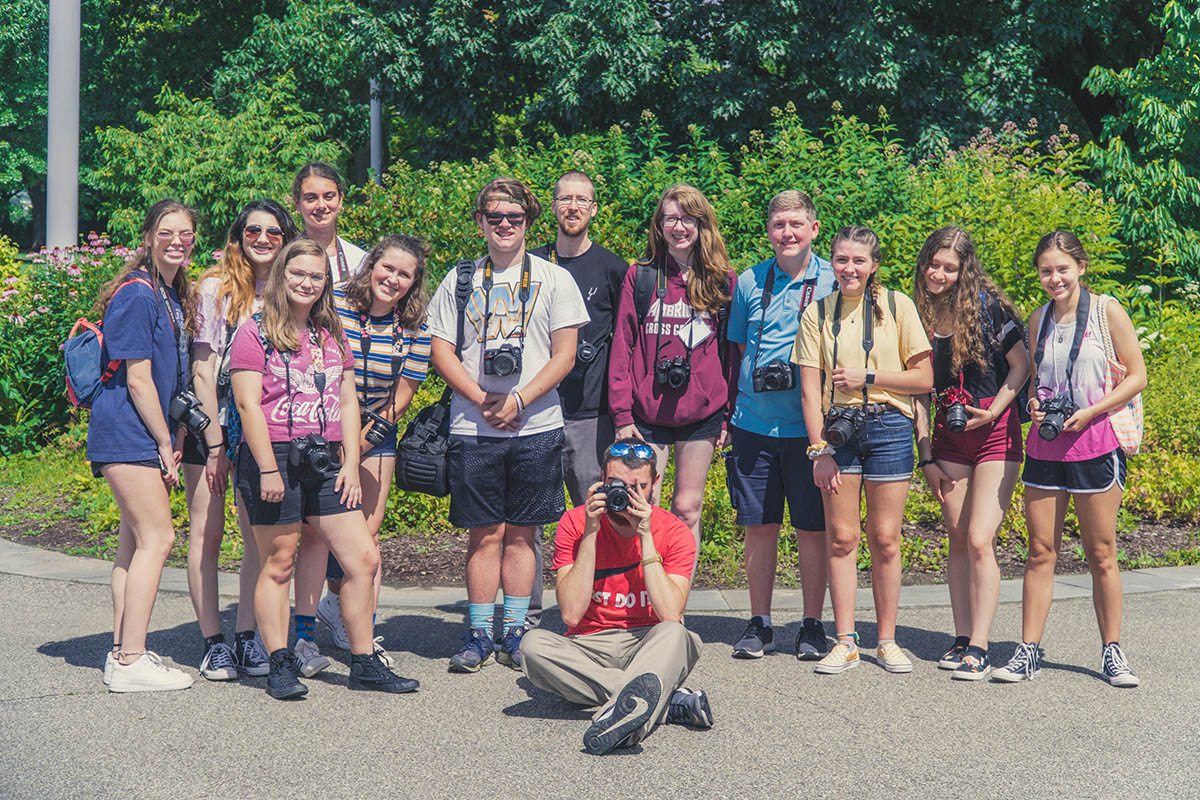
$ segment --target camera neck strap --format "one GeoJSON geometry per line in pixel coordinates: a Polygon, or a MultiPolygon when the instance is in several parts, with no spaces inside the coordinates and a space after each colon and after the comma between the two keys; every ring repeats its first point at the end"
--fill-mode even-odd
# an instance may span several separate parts
{"type": "Polygon", "coordinates": [[[337,274],[337,283],[345,283],[350,277],[350,272],[347,259],[344,250],[342,241],[335,235],[337,274]]]}
{"type": "MultiPolygon", "coordinates": [[[[760,319],[755,344],[755,351],[751,369],[757,368],[762,335],[765,323],[765,313],[772,299],[777,267],[777,259],[772,259],[762,294],[760,298],[760,319]]],[[[797,317],[797,325],[807,306],[812,300],[816,286],[816,277],[803,279],[802,295],[797,317]]]]}
{"type": "MultiPolygon", "coordinates": [[[[321,356],[321,370],[314,373],[314,383],[317,389],[318,397],[318,413],[321,435],[324,436],[327,422],[324,407],[324,391],[326,383],[324,348],[321,343],[318,333],[310,324],[308,328],[309,337],[309,343],[321,356]]],[[[279,351],[279,356],[284,365],[286,398],[288,402],[287,415],[287,424],[289,440],[293,438],[293,415],[294,397],[291,386],[290,375],[290,363],[292,354],[287,351],[279,351]]],[[[314,364],[316,360],[315,353],[312,360],[314,364]]],[[[304,348],[302,340],[299,347],[304,348]]]]}
{"type": "MultiPolygon", "coordinates": [[[[1090,309],[1090,294],[1087,289],[1081,286],[1075,316],[1075,328],[1067,362],[1066,377],[1068,395],[1074,400],[1072,378],[1074,365],[1078,357],[1086,327],[1090,309]]],[[[1053,318],[1053,302],[1051,301],[1046,307],[1039,329],[1034,358],[1034,374],[1035,396],[1037,385],[1037,374],[1044,356],[1050,325],[1053,318]]]]}
{"type": "Polygon", "coordinates": [[[172,328],[175,345],[175,351],[177,366],[177,380],[179,389],[189,387],[189,382],[183,366],[181,352],[182,344],[181,340],[182,332],[185,323],[181,307],[177,313],[176,307],[171,304],[169,292],[156,268],[153,278],[157,293],[162,301],[172,328]]]}
{"type": "MultiPolygon", "coordinates": [[[[390,364],[391,372],[391,387],[389,391],[389,406],[393,402],[403,360],[398,353],[402,346],[402,329],[398,304],[392,310],[392,355],[390,364]]],[[[360,311],[358,315],[363,372],[360,394],[360,401],[365,407],[367,400],[369,357],[372,344],[371,321],[370,315],[360,311]]]]}
{"type": "MultiPolygon", "coordinates": [[[[864,365],[869,368],[869,356],[874,344],[873,333],[873,301],[869,285],[864,292],[862,301],[863,317],[862,347],[864,354],[864,365]]],[[[839,289],[835,303],[832,327],[833,342],[832,365],[833,369],[837,369],[838,343],[841,330],[841,312],[843,295],[839,289]]],[[[868,390],[864,381],[862,392],[864,411],[868,401],[868,390]]],[[[835,388],[831,380],[830,391],[830,406],[834,405],[835,388]]]]}
{"type": "MultiPolygon", "coordinates": [[[[527,303],[530,295],[531,279],[531,257],[527,251],[523,260],[518,295],[521,304],[519,341],[523,348],[526,333],[527,319],[527,303]]],[[[485,261],[482,288],[484,295],[484,350],[489,339],[491,310],[490,306],[491,292],[493,285],[493,262],[489,255],[485,261]]]]}

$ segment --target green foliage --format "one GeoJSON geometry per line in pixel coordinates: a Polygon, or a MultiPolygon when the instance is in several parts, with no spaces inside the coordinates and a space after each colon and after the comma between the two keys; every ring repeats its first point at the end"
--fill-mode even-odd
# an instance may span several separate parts
{"type": "Polygon", "coordinates": [[[1119,204],[1126,240],[1147,257],[1162,253],[1174,267],[1195,277],[1200,276],[1200,4],[1192,0],[1168,0],[1156,21],[1161,33],[1162,50],[1122,70],[1095,65],[1083,85],[1097,95],[1113,95],[1121,100],[1121,112],[1105,117],[1103,132],[1087,151],[1110,194],[1119,204]]]}
{"type": "Polygon", "coordinates": [[[157,95],[157,113],[140,112],[137,119],[144,130],[137,133],[126,128],[107,128],[97,133],[101,148],[100,163],[90,176],[90,182],[104,193],[103,207],[110,219],[110,230],[117,236],[136,240],[145,209],[164,197],[174,197],[203,211],[201,231],[208,246],[222,247],[225,229],[246,202],[266,197],[281,198],[289,194],[293,175],[300,166],[312,160],[338,161],[339,151],[334,144],[319,142],[324,130],[315,115],[298,107],[294,80],[289,73],[266,85],[261,85],[232,116],[221,113],[211,100],[195,99],[166,87],[157,95]]]}

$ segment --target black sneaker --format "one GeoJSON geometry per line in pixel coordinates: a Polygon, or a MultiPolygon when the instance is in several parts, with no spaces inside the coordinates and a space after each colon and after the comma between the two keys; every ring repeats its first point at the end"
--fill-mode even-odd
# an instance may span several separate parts
{"type": "Polygon", "coordinates": [[[1102,668],[1105,679],[1113,686],[1123,688],[1134,688],[1140,685],[1140,680],[1132,671],[1118,642],[1111,642],[1104,645],[1102,653],[1102,668]]]}
{"type": "Polygon", "coordinates": [[[1040,673],[1040,662],[1043,654],[1039,644],[1035,642],[1022,643],[1017,646],[1016,650],[1008,663],[992,672],[992,680],[1011,683],[1032,679],[1040,673]]]}
{"type": "Polygon", "coordinates": [[[826,655],[830,649],[822,622],[818,619],[806,617],[803,621],[801,630],[798,634],[795,645],[795,656],[801,660],[818,660],[826,655]]]}
{"type": "Polygon", "coordinates": [[[286,648],[282,648],[271,653],[269,660],[269,669],[266,690],[269,695],[276,699],[298,698],[308,693],[308,687],[299,681],[299,669],[298,662],[293,651],[286,648]]]}
{"type": "Polygon", "coordinates": [[[369,690],[393,693],[406,693],[416,691],[419,687],[419,682],[414,679],[398,676],[385,666],[377,654],[373,652],[368,655],[353,655],[348,685],[351,690],[369,690]]]}
{"type": "Polygon", "coordinates": [[[941,658],[938,663],[938,668],[945,670],[956,670],[962,662],[967,650],[970,639],[968,636],[956,636],[952,646],[941,658]]]}
{"type": "Polygon", "coordinates": [[[764,625],[761,616],[753,616],[741,637],[734,645],[732,654],[734,658],[745,659],[755,659],[760,658],[767,652],[774,652],[773,629],[764,625]]]}
{"type": "Polygon", "coordinates": [[[584,748],[592,755],[602,755],[620,747],[633,745],[633,736],[653,715],[662,694],[662,683],[655,673],[644,673],[634,678],[623,687],[612,704],[602,716],[593,721],[584,736],[584,748]]]}

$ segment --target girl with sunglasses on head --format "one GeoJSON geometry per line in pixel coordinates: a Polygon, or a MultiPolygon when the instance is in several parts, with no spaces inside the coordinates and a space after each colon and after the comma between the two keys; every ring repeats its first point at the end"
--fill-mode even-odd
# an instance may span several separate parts
{"type": "Polygon", "coordinates": [[[1068,504],[1073,499],[1083,549],[1092,577],[1093,599],[1101,640],[1101,673],[1112,686],[1134,688],[1141,682],[1131,669],[1120,645],[1123,593],[1116,548],[1116,524],[1126,478],[1126,447],[1137,452],[1129,431],[1119,438],[1113,415],[1126,416],[1128,406],[1147,385],[1147,374],[1140,343],[1128,314],[1113,297],[1091,293],[1082,283],[1089,259],[1077,235],[1059,230],[1042,237],[1032,257],[1040,282],[1050,300],[1028,318],[1033,383],[1029,405],[1033,422],[1026,441],[1027,455],[1022,475],[1028,536],[1028,553],[1022,595],[1022,640],[1008,664],[992,672],[996,681],[1011,682],[1034,678],[1040,671],[1043,637],[1052,599],[1055,565],[1068,504]]]}
{"type": "Polygon", "coordinates": [[[151,207],[142,224],[142,245],[101,292],[95,306],[104,320],[101,362],[111,373],[92,405],[88,431],[87,456],[95,476],[107,479],[121,513],[118,548],[113,567],[114,645],[105,662],[104,681],[113,692],[157,691],[189,688],[194,679],[180,670],[165,666],[146,645],[147,631],[163,567],[175,540],[169,493],[179,483],[175,433],[180,423],[169,414],[172,398],[187,388],[189,336],[197,329],[187,270],[195,240],[196,211],[174,200],[163,200],[151,207]]]}
{"type": "Polygon", "coordinates": [[[305,695],[309,689],[300,682],[297,656],[287,645],[289,607],[288,590],[303,521],[336,554],[346,573],[342,596],[351,653],[350,688],[400,692],[415,691],[418,682],[392,674],[373,651],[371,620],[374,603],[372,585],[379,558],[359,509],[362,493],[360,481],[360,429],[353,356],[333,304],[324,251],[314,241],[300,238],[284,248],[276,258],[263,293],[263,310],[242,324],[234,335],[230,361],[233,391],[245,435],[238,454],[238,488],[247,511],[262,563],[255,593],[256,621],[269,654],[268,695],[281,699],[305,695]]]}
{"type": "Polygon", "coordinates": [[[997,531],[1012,498],[1022,458],[1021,424],[1015,399],[1030,375],[1022,320],[1012,304],[983,270],[970,235],[957,227],[944,227],[931,233],[918,255],[914,279],[914,300],[926,330],[932,337],[934,424],[930,431],[930,396],[918,397],[917,431],[918,465],[943,511],[949,538],[948,577],[956,639],[938,663],[939,668],[953,670],[952,679],[980,680],[989,673],[988,639],[998,600],[1000,573],[994,550],[997,531]]]}
{"type": "Polygon", "coordinates": [[[853,225],[842,229],[833,239],[831,259],[839,290],[806,308],[792,359],[801,367],[802,405],[807,431],[822,432],[807,449],[814,466],[813,479],[822,492],[829,549],[829,582],[838,642],[814,668],[815,673],[838,674],[859,664],[858,637],[855,628],[858,548],[861,536],[861,498],[865,492],[867,528],[878,636],[877,662],[891,673],[911,672],[913,665],[895,641],[901,578],[901,524],[913,468],[913,396],[928,393],[933,384],[929,342],[913,301],[907,296],[881,287],[877,274],[881,256],[878,236],[868,228],[853,225]]]}
{"type": "MultiPolygon", "coordinates": [[[[658,455],[657,473],[664,474],[670,447],[675,449],[676,471],[671,511],[691,529],[699,549],[704,488],[715,449],[727,442],[727,423],[737,389],[738,350],[726,338],[722,321],[736,282],[711,203],[697,188],[677,183],[664,192],[652,217],[645,256],[627,272],[618,309],[610,359],[609,403],[619,439],[635,438],[650,444],[658,455]]],[[[657,504],[661,485],[653,498],[657,504]]]]}
{"type": "MultiPolygon", "coordinates": [[[[402,418],[428,371],[431,343],[425,318],[428,301],[425,285],[427,247],[414,237],[389,234],[367,254],[362,270],[346,285],[334,289],[334,304],[346,332],[355,361],[355,376],[359,403],[363,413],[360,478],[363,492],[363,512],[376,547],[395,467],[398,421],[402,418]]],[[[341,613],[340,595],[343,572],[334,555],[328,555],[328,592],[317,606],[317,616],[331,627],[338,647],[349,648],[341,613]]],[[[295,650],[303,675],[313,674],[329,662],[319,653],[312,637],[314,619],[297,614],[297,636],[295,650]]],[[[321,541],[314,539],[305,544],[305,558],[320,558],[321,541]]],[[[374,637],[374,650],[389,667],[391,663],[380,641],[383,637],[374,637]]],[[[320,591],[319,583],[316,587],[300,586],[297,595],[312,596],[320,591]]],[[[378,601],[381,573],[378,568],[374,575],[374,600],[378,601]]],[[[298,573],[298,582],[312,578],[298,573]]]]}
{"type": "Polygon", "coordinates": [[[233,332],[243,320],[262,309],[261,297],[272,263],[282,247],[298,236],[296,226],[284,208],[272,199],[248,202],[231,226],[219,263],[205,272],[196,284],[198,328],[191,347],[194,392],[211,423],[204,432],[204,447],[189,433],[184,438],[182,452],[183,472],[189,511],[189,532],[187,570],[189,590],[204,643],[200,672],[208,680],[233,680],[241,672],[255,677],[267,674],[267,658],[255,636],[253,589],[258,579],[259,557],[245,509],[239,503],[237,515],[243,542],[234,648],[229,647],[222,632],[219,613],[217,564],[225,527],[225,494],[232,466],[227,453],[227,403],[232,402],[229,386],[229,349],[233,332]]]}
{"type": "Polygon", "coordinates": [[[329,269],[334,285],[344,284],[362,269],[365,252],[358,246],[337,235],[337,224],[345,196],[345,183],[337,170],[328,164],[316,162],[305,165],[297,172],[292,185],[292,199],[304,222],[304,235],[321,245],[327,257],[329,269]]]}

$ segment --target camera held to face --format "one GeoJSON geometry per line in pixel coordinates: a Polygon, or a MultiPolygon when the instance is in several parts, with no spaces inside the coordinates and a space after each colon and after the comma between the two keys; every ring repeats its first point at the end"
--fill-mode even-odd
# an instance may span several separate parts
{"type": "Polygon", "coordinates": [[[332,454],[330,444],[324,437],[314,433],[310,433],[305,436],[292,439],[289,446],[288,455],[288,461],[289,469],[296,469],[307,468],[321,478],[335,477],[342,466],[332,454]]]}
{"type": "Polygon", "coordinates": [[[624,511],[630,506],[630,498],[628,486],[620,479],[612,478],[606,483],[596,489],[596,493],[605,495],[607,511],[619,513],[624,511]]]}
{"type": "Polygon", "coordinates": [[[657,385],[668,387],[675,390],[684,389],[690,380],[690,361],[681,355],[670,359],[660,359],[657,363],[655,369],[655,380],[657,385]]]}
{"type": "Polygon", "coordinates": [[[1069,394],[1060,394],[1040,403],[1040,410],[1046,415],[1038,427],[1039,436],[1044,440],[1052,441],[1060,435],[1067,420],[1079,409],[1069,394]]]}
{"type": "Polygon", "coordinates": [[[794,389],[796,384],[795,371],[795,365],[779,359],[774,359],[765,365],[753,369],[752,374],[753,391],[757,393],[789,390],[794,389]]]}
{"type": "Polygon", "coordinates": [[[169,419],[176,426],[180,425],[184,426],[194,439],[203,444],[204,440],[202,433],[210,424],[210,418],[202,409],[199,399],[191,392],[187,390],[179,390],[170,400],[168,410],[169,419]]]}
{"type": "Polygon", "coordinates": [[[485,375],[493,375],[499,377],[506,377],[520,372],[522,368],[522,352],[520,347],[509,344],[505,344],[497,348],[486,350],[483,357],[483,367],[485,375]]]}
{"type": "Polygon", "coordinates": [[[375,412],[365,409],[362,414],[362,422],[363,426],[370,424],[364,435],[365,440],[374,447],[381,444],[392,435],[396,428],[395,424],[388,421],[375,412]]]}
{"type": "Polygon", "coordinates": [[[825,440],[836,449],[842,447],[859,437],[865,425],[867,415],[861,406],[834,406],[829,409],[825,416],[825,440]]]}

